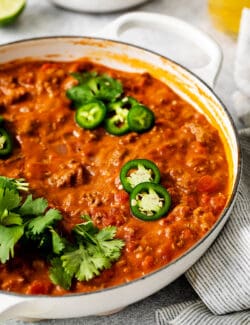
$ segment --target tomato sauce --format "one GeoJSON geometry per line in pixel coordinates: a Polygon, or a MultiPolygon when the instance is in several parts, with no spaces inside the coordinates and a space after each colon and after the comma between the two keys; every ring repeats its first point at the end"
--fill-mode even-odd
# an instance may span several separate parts
{"type": "Polygon", "coordinates": [[[87,61],[71,62],[26,62],[0,66],[0,102],[1,114],[7,122],[8,129],[14,138],[14,152],[8,159],[0,161],[0,175],[17,178],[24,178],[29,182],[31,191],[34,197],[43,197],[47,199],[50,207],[59,209],[64,216],[60,226],[66,232],[71,230],[74,225],[81,222],[81,215],[88,214],[99,228],[111,225],[118,227],[117,236],[126,242],[121,257],[111,268],[89,282],[75,282],[69,292],[51,283],[49,279],[47,262],[33,252],[16,250],[14,259],[4,264],[0,264],[0,289],[28,294],[42,294],[59,295],[78,292],[88,292],[125,283],[145,275],[167,264],[185,252],[208,232],[219,217],[227,201],[229,178],[228,165],[223,144],[216,129],[210,124],[206,118],[164,84],[147,73],[138,74],[119,71],[87,61]],[[65,94],[66,90],[76,84],[76,80],[69,73],[76,71],[95,71],[99,73],[106,73],[122,82],[125,95],[132,96],[152,110],[155,115],[155,126],[148,132],[141,134],[131,133],[121,136],[111,136],[101,127],[91,131],[80,128],[74,121],[74,109],[65,94]],[[119,173],[122,166],[129,160],[138,158],[153,160],[161,172],[161,183],[170,192],[172,199],[172,205],[168,214],[158,221],[146,222],[136,218],[130,213],[128,193],[120,189],[119,173]]]}

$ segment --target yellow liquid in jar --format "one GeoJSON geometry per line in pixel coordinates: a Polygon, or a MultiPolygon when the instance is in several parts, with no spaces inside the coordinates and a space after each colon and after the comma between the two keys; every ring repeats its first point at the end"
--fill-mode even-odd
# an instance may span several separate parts
{"type": "Polygon", "coordinates": [[[208,0],[208,6],[209,12],[216,27],[221,30],[235,35],[238,33],[241,15],[242,11],[244,7],[250,8],[250,0],[208,0]]]}

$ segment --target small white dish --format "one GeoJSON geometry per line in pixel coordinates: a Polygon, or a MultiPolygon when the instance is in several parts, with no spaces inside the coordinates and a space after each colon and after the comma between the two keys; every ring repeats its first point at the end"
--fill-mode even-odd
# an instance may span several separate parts
{"type": "Polygon", "coordinates": [[[149,0],[69,0],[71,1],[65,0],[49,0],[54,4],[67,9],[92,13],[104,13],[118,11],[127,9],[136,6],[145,2],[149,0]]]}

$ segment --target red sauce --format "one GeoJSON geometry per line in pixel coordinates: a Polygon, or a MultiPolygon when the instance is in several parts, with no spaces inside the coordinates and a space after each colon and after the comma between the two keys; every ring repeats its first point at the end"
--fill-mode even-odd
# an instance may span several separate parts
{"type": "Polygon", "coordinates": [[[31,253],[16,250],[14,259],[4,265],[0,265],[0,286],[2,290],[31,294],[42,294],[61,295],[67,293],[92,291],[124,283],[145,275],[165,265],[185,252],[208,232],[219,217],[226,203],[228,194],[228,165],[223,145],[216,129],[208,123],[207,119],[165,85],[152,77],[148,73],[138,74],[118,71],[88,62],[82,61],[66,63],[36,62],[16,63],[11,66],[0,66],[0,101],[1,113],[7,122],[8,129],[15,137],[15,148],[11,157],[0,161],[0,175],[25,178],[30,184],[31,191],[35,197],[43,197],[47,199],[50,206],[58,209],[63,213],[62,229],[67,232],[76,224],[81,222],[80,216],[88,213],[99,228],[114,224],[118,229],[116,236],[124,240],[126,244],[121,257],[111,268],[89,282],[75,282],[70,291],[66,291],[50,282],[48,275],[48,266],[45,261],[31,253]],[[82,129],[74,122],[74,113],[64,92],[76,82],[69,74],[70,71],[91,71],[104,72],[121,81],[126,95],[132,96],[150,108],[155,113],[156,123],[152,130],[143,134],[132,133],[119,137],[110,135],[101,127],[91,131],[82,129]],[[134,158],[144,158],[154,161],[161,171],[162,179],[161,184],[166,187],[172,197],[172,205],[169,214],[156,222],[145,222],[137,219],[130,214],[128,194],[119,188],[119,172],[124,163],[134,158]]]}

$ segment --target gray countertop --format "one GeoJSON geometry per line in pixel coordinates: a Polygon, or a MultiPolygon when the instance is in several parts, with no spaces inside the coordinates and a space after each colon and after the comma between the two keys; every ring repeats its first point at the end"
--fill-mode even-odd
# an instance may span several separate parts
{"type": "MultiPolygon", "coordinates": [[[[4,43],[19,39],[39,36],[66,35],[89,35],[100,30],[108,23],[115,19],[122,13],[99,15],[71,12],[52,6],[50,2],[45,0],[40,1],[36,0],[30,0],[25,11],[16,23],[6,28],[0,29],[0,43],[4,43]]],[[[211,23],[207,10],[206,0],[155,0],[150,1],[139,7],[132,9],[140,11],[155,12],[175,16],[189,22],[207,32],[219,43],[222,48],[224,56],[224,60],[220,74],[217,83],[214,90],[226,105],[235,119],[235,114],[231,96],[236,88],[233,77],[233,68],[236,46],[236,41],[228,36],[216,30],[211,23]]],[[[42,321],[42,324],[128,324],[141,324],[141,316],[143,312],[144,324],[154,324],[154,312],[156,308],[183,301],[196,298],[196,295],[183,276],[173,283],[152,296],[125,309],[118,314],[112,316],[100,317],[91,317],[75,320],[42,321]]],[[[198,64],[200,65],[206,61],[206,57],[198,49],[189,46],[184,40],[180,39],[173,41],[173,36],[158,30],[154,30],[154,26],[150,26],[142,33],[140,29],[131,30],[122,36],[122,40],[135,43],[163,54],[188,67],[193,67],[198,64]]],[[[17,324],[16,320],[3,323],[9,325],[17,324]]]]}

